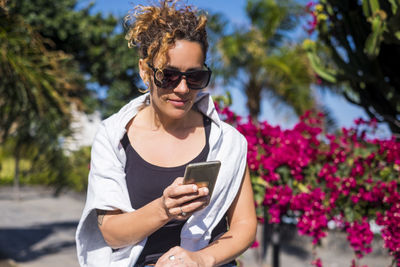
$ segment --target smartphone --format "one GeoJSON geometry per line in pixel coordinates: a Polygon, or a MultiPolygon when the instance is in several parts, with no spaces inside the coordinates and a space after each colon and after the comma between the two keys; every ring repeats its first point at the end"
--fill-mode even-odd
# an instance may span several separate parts
{"type": "Polygon", "coordinates": [[[206,162],[203,162],[188,164],[185,170],[184,179],[184,184],[195,184],[199,187],[208,187],[209,191],[209,196],[211,197],[218,175],[220,169],[221,163],[220,161],[210,161],[206,162]]]}

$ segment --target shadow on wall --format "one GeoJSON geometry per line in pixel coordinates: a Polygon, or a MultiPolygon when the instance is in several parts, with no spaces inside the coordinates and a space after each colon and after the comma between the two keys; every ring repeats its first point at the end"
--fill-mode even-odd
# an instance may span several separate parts
{"type": "Polygon", "coordinates": [[[69,247],[75,247],[75,241],[69,236],[74,236],[74,233],[78,224],[78,221],[67,221],[65,222],[47,224],[43,224],[27,228],[0,228],[0,259],[9,258],[19,262],[24,262],[33,260],[47,254],[52,254],[69,247]],[[69,238],[65,238],[66,236],[65,232],[68,233],[69,238]]]}

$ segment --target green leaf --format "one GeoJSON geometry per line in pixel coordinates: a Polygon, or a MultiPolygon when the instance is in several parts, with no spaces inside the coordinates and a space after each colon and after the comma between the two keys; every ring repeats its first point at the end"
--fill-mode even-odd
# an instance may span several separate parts
{"type": "Polygon", "coordinates": [[[373,15],[376,12],[380,9],[379,1],[377,0],[369,0],[370,5],[372,12],[373,15]]]}
{"type": "Polygon", "coordinates": [[[391,168],[390,168],[387,166],[383,168],[379,173],[381,177],[379,177],[383,180],[387,180],[388,176],[390,175],[392,171],[391,168]]]}
{"type": "Polygon", "coordinates": [[[395,14],[397,13],[398,5],[396,2],[396,0],[387,0],[390,2],[392,9],[392,13],[395,14]]]}
{"type": "Polygon", "coordinates": [[[365,44],[365,52],[369,57],[374,58],[379,54],[381,41],[382,41],[382,36],[386,28],[386,24],[380,16],[376,16],[372,19],[371,23],[372,27],[372,31],[370,35],[368,37],[365,44]]]}
{"type": "Polygon", "coordinates": [[[261,205],[265,197],[265,193],[267,185],[266,181],[259,176],[253,175],[250,176],[253,189],[254,196],[255,202],[261,205]]]}
{"type": "Polygon", "coordinates": [[[366,17],[370,17],[371,15],[371,13],[369,5],[369,1],[367,0],[363,0],[362,2],[362,6],[363,12],[365,16],[366,17]]]}
{"type": "Polygon", "coordinates": [[[346,221],[351,222],[353,222],[355,217],[354,214],[353,208],[349,206],[346,206],[344,210],[344,215],[346,219],[346,221]]]}
{"type": "Polygon", "coordinates": [[[309,190],[304,184],[300,183],[298,185],[299,190],[304,193],[309,193],[309,190]]]}
{"type": "Polygon", "coordinates": [[[321,63],[317,55],[313,52],[308,52],[308,57],[310,61],[311,65],[316,73],[323,79],[331,83],[335,83],[337,82],[336,75],[336,71],[325,68],[321,63]]]}

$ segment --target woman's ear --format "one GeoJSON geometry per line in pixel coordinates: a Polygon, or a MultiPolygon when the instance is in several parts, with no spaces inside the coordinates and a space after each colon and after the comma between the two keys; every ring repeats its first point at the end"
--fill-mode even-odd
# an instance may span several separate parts
{"type": "Polygon", "coordinates": [[[146,71],[145,62],[143,59],[139,59],[139,74],[142,80],[146,83],[147,78],[146,71]]]}
{"type": "Polygon", "coordinates": [[[146,87],[145,89],[139,89],[140,92],[144,93],[151,89],[150,80],[151,79],[148,71],[149,69],[145,60],[143,59],[139,59],[139,64],[138,62],[139,68],[139,74],[142,80],[146,87]]]}

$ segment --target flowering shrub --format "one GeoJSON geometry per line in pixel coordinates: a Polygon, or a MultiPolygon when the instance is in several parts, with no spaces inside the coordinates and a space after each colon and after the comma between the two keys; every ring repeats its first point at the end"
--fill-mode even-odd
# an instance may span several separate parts
{"type": "MultiPolygon", "coordinates": [[[[224,119],[233,125],[246,137],[248,144],[248,165],[250,170],[257,212],[260,222],[266,218],[272,223],[279,223],[284,216],[295,218],[299,234],[311,236],[314,245],[319,244],[321,239],[327,235],[328,221],[333,221],[338,229],[343,229],[347,234],[349,243],[358,259],[372,251],[371,244],[374,236],[368,222],[373,221],[382,228],[380,232],[385,246],[400,267],[400,143],[394,139],[384,140],[368,138],[368,133],[376,130],[377,124],[375,120],[367,122],[360,119],[355,122],[355,126],[349,129],[342,128],[336,135],[323,132],[323,115],[307,112],[292,129],[284,130],[277,126],[272,126],[265,122],[255,122],[238,117],[227,107],[219,108],[216,102],[217,108],[224,119]]],[[[322,266],[322,260],[318,258],[311,263],[316,266],[322,266]]],[[[352,266],[356,266],[356,262],[352,261],[352,266]]]]}

